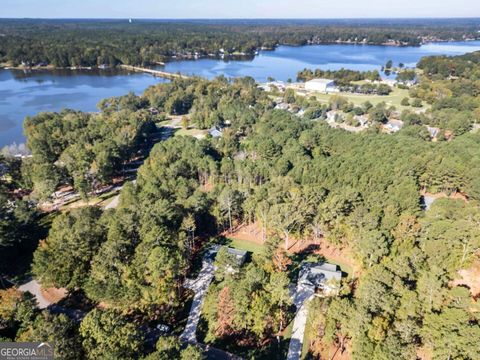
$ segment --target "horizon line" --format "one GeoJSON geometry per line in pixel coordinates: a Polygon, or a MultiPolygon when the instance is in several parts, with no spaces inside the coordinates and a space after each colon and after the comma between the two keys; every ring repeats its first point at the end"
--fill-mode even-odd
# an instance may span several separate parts
{"type": "Polygon", "coordinates": [[[194,20],[198,21],[205,20],[413,20],[432,19],[436,20],[465,19],[475,20],[476,19],[480,19],[480,15],[476,16],[463,16],[445,17],[431,16],[409,17],[344,17],[346,18],[338,17],[324,17],[326,18],[317,17],[313,18],[309,17],[296,17],[292,18],[284,17],[261,17],[241,18],[227,17],[197,18],[191,17],[179,18],[166,18],[158,17],[160,18],[138,17],[0,17],[0,20],[58,20],[126,20],[130,19],[143,20],[194,20]]]}

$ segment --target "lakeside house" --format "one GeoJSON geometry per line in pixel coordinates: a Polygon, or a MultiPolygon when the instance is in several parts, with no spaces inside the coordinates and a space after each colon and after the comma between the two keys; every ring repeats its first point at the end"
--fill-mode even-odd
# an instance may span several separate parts
{"type": "Polygon", "coordinates": [[[153,107],[150,107],[148,110],[152,116],[153,114],[154,116],[159,114],[159,110],[153,107]]]}
{"type": "Polygon", "coordinates": [[[299,282],[304,286],[317,290],[321,290],[326,295],[334,295],[338,292],[340,283],[342,276],[342,272],[339,270],[337,265],[326,263],[319,263],[317,264],[309,264],[301,269],[299,277],[299,282]]]}
{"type": "Polygon", "coordinates": [[[282,81],[271,81],[257,86],[267,92],[277,91],[284,92],[285,92],[286,88],[286,86],[284,82],[282,81]]]}
{"type": "Polygon", "coordinates": [[[290,107],[289,104],[282,102],[278,103],[277,102],[277,106],[276,104],[275,109],[280,110],[289,110],[290,107]]]}
{"type": "Polygon", "coordinates": [[[314,91],[326,93],[331,92],[335,92],[336,90],[335,84],[333,80],[329,79],[317,78],[318,79],[313,79],[306,82],[305,83],[305,90],[310,91],[314,91]]]}
{"type": "Polygon", "coordinates": [[[217,138],[222,137],[223,134],[221,130],[220,130],[216,127],[212,127],[209,131],[208,133],[214,138],[217,138]]]}
{"type": "Polygon", "coordinates": [[[381,81],[375,82],[374,83],[382,84],[387,85],[391,87],[394,87],[398,82],[397,80],[391,79],[382,79],[381,81]]]}
{"type": "Polygon", "coordinates": [[[243,265],[245,262],[247,258],[247,251],[233,248],[228,247],[227,250],[228,253],[234,256],[237,262],[237,264],[239,267],[243,265]]]}
{"type": "Polygon", "coordinates": [[[440,131],[440,128],[436,127],[427,126],[427,129],[432,139],[436,138],[440,131]]]}
{"type": "Polygon", "coordinates": [[[404,122],[400,120],[391,119],[384,125],[384,129],[390,133],[394,133],[399,131],[403,128],[404,124],[404,122]]]}

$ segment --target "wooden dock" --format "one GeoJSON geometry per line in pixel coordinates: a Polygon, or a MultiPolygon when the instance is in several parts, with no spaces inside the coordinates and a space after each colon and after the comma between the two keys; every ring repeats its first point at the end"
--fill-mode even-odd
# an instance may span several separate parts
{"type": "Polygon", "coordinates": [[[147,73],[157,77],[160,77],[168,79],[178,79],[176,78],[185,79],[189,79],[190,77],[181,74],[171,73],[159,70],[152,69],[122,64],[120,67],[128,71],[141,72],[147,73]]]}

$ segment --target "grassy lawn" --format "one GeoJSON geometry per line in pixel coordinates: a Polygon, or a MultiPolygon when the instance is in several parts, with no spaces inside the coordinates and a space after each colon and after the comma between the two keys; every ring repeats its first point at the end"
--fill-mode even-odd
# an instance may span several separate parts
{"type": "MultiPolygon", "coordinates": [[[[408,90],[405,89],[393,88],[393,90],[390,94],[385,96],[344,93],[333,94],[315,93],[312,95],[316,96],[319,101],[323,103],[329,103],[330,98],[335,95],[340,95],[346,98],[353,103],[358,106],[363,104],[364,102],[368,101],[374,105],[379,103],[384,102],[388,105],[392,105],[396,107],[400,111],[407,109],[414,110],[418,109],[408,106],[402,106],[401,104],[402,98],[409,97],[408,90]]],[[[423,105],[426,107],[427,105],[424,101],[423,105]]]]}
{"type": "MultiPolygon", "coordinates": [[[[254,254],[261,253],[263,250],[263,245],[250,241],[237,239],[227,238],[225,244],[230,247],[238,249],[247,251],[254,254]]],[[[338,265],[344,274],[345,277],[353,275],[353,268],[349,265],[345,263],[327,258],[324,258],[326,262],[336,265],[338,265]]],[[[298,261],[300,263],[305,261],[308,262],[318,262],[322,259],[320,255],[312,254],[308,254],[310,255],[294,257],[294,261],[298,261]]]]}
{"type": "MultiPolygon", "coordinates": [[[[353,268],[349,265],[348,264],[337,261],[327,258],[325,258],[325,261],[331,264],[333,264],[339,266],[341,270],[344,274],[343,273],[343,277],[348,277],[352,276],[353,272],[353,268]]],[[[313,255],[309,255],[302,261],[309,262],[318,262],[318,255],[312,254],[313,255]]]]}
{"type": "Polygon", "coordinates": [[[238,249],[247,251],[256,254],[254,253],[259,253],[263,251],[263,245],[250,241],[228,238],[226,244],[230,247],[238,249]]]}
{"type": "Polygon", "coordinates": [[[206,130],[201,130],[193,128],[186,129],[182,128],[177,130],[176,129],[175,136],[191,136],[195,137],[200,136],[204,136],[209,132],[206,130]]]}

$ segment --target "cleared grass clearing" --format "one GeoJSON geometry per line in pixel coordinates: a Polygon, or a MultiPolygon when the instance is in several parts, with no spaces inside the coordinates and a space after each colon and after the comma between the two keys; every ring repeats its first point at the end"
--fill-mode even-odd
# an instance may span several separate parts
{"type": "Polygon", "coordinates": [[[263,245],[250,241],[228,238],[228,243],[226,244],[230,247],[235,248],[240,250],[244,250],[255,254],[257,253],[261,253],[263,250],[263,245]]]}
{"type": "MultiPolygon", "coordinates": [[[[331,264],[339,266],[340,270],[347,275],[347,279],[351,277],[353,274],[353,268],[348,264],[344,262],[334,260],[330,258],[326,257],[325,256],[325,261],[331,264]]],[[[318,262],[319,257],[322,257],[320,256],[315,254],[311,254],[304,259],[305,262],[318,262]]]]}
{"type": "Polygon", "coordinates": [[[175,135],[173,136],[185,136],[200,137],[207,136],[205,135],[209,132],[206,130],[201,130],[193,128],[186,129],[182,128],[175,130],[175,135]]]}
{"type": "MultiPolygon", "coordinates": [[[[385,102],[387,105],[394,106],[400,111],[407,109],[413,110],[417,110],[422,108],[414,108],[410,106],[402,106],[401,103],[402,99],[409,97],[408,90],[404,89],[394,88],[390,94],[385,96],[356,94],[346,93],[327,94],[321,93],[312,93],[312,96],[314,96],[322,103],[328,104],[331,97],[335,95],[339,95],[346,98],[351,102],[357,106],[359,106],[368,101],[374,105],[379,104],[377,103],[385,102]]],[[[424,101],[423,108],[427,108],[427,104],[424,101]]]]}
{"type": "MultiPolygon", "coordinates": [[[[263,252],[264,245],[251,241],[238,239],[228,238],[226,244],[230,247],[238,249],[243,250],[256,254],[263,252]]],[[[351,277],[354,273],[354,269],[350,265],[345,262],[335,260],[325,256],[325,261],[332,264],[339,266],[342,271],[347,277],[351,277]]],[[[306,256],[301,258],[300,262],[317,262],[324,256],[317,254],[310,254],[306,256]]],[[[295,261],[295,255],[294,258],[295,261]]]]}

